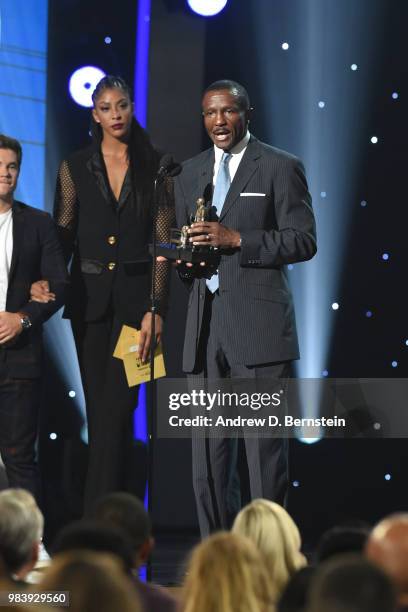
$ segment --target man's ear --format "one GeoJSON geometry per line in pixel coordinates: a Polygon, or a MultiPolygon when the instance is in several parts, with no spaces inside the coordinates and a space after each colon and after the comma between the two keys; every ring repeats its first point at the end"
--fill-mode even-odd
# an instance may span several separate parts
{"type": "Polygon", "coordinates": [[[141,563],[145,563],[147,560],[154,547],[155,542],[153,537],[149,537],[145,541],[142,545],[139,551],[139,556],[141,563]]]}

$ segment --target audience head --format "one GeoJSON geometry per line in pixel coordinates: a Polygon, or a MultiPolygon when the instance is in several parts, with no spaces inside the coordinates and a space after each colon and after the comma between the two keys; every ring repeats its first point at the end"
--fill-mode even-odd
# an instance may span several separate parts
{"type": "Polygon", "coordinates": [[[202,541],[193,551],[187,571],[187,575],[183,591],[183,612],[264,612],[271,610],[272,600],[272,593],[270,587],[270,581],[261,555],[252,542],[243,537],[233,533],[219,532],[202,541]]]}
{"type": "Polygon", "coordinates": [[[329,560],[319,567],[310,589],[308,612],[394,612],[396,608],[396,599],[394,589],[390,580],[383,572],[361,556],[353,555],[343,555],[329,560]]]}
{"type": "Polygon", "coordinates": [[[127,576],[125,576],[119,560],[112,555],[86,551],[76,551],[78,552],[62,553],[55,556],[51,564],[44,573],[42,580],[35,588],[40,591],[68,591],[70,599],[69,612],[140,612],[141,610],[136,590],[127,576]]]}
{"type": "Polygon", "coordinates": [[[151,522],[142,502],[136,497],[128,493],[122,492],[116,492],[107,495],[98,501],[93,511],[92,518],[98,521],[102,524],[112,526],[123,531],[132,547],[134,555],[134,564],[136,567],[146,561],[153,547],[154,543],[151,531],[151,522]]]}
{"type": "Polygon", "coordinates": [[[306,610],[309,602],[309,595],[310,587],[316,571],[316,568],[312,566],[307,566],[302,568],[291,577],[284,590],[277,604],[277,608],[278,612],[302,612],[306,610]]]}
{"type": "Polygon", "coordinates": [[[96,521],[82,520],[69,524],[61,530],[52,546],[52,550],[53,556],[63,552],[82,551],[90,551],[102,553],[107,553],[116,556],[120,561],[125,572],[130,574],[133,567],[133,553],[131,545],[127,541],[123,532],[111,526],[108,526],[96,521]]]}
{"type": "Polygon", "coordinates": [[[374,563],[388,574],[392,581],[397,591],[398,600],[401,606],[408,606],[408,514],[395,514],[386,518],[376,525],[369,537],[366,548],[366,555],[368,559],[374,563]]]}
{"type": "Polygon", "coordinates": [[[369,533],[369,528],[364,526],[343,525],[345,526],[337,526],[330,529],[322,535],[317,548],[316,559],[318,563],[322,562],[330,558],[339,554],[352,553],[362,553],[366,544],[369,533]]]}
{"type": "Polygon", "coordinates": [[[23,580],[36,564],[43,533],[43,516],[34,498],[28,491],[21,489],[7,489],[0,492],[0,555],[8,575],[13,575],[23,580]]]}
{"type": "Polygon", "coordinates": [[[263,499],[256,499],[241,510],[233,524],[232,531],[245,536],[252,540],[263,555],[271,584],[275,594],[276,602],[291,576],[299,569],[306,565],[306,558],[300,553],[301,540],[298,528],[284,508],[273,502],[263,499]]]}

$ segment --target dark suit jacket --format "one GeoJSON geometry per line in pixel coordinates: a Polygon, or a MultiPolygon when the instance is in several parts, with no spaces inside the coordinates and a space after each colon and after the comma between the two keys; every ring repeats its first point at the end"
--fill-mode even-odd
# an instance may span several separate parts
{"type": "MultiPolygon", "coordinates": [[[[126,175],[119,200],[115,200],[109,185],[103,158],[98,147],[90,146],[71,155],[68,160],[62,162],[58,176],[54,214],[67,262],[73,257],[71,268],[71,286],[63,317],[79,320],[94,321],[104,316],[112,305],[116,315],[123,321],[138,323],[150,308],[151,274],[151,258],[148,249],[152,231],[152,216],[138,213],[129,169],[126,175]]],[[[163,276],[155,286],[159,313],[164,314],[168,280],[163,276]]],[[[162,218],[167,214],[165,208],[161,206],[159,217],[163,228],[166,224],[162,218]]],[[[162,241],[167,241],[167,235],[158,237],[162,241]]],[[[172,216],[175,207],[171,204],[172,216]]]]}
{"type": "Polygon", "coordinates": [[[42,336],[42,324],[60,308],[64,301],[68,281],[66,267],[54,224],[49,214],[16,201],[13,205],[13,248],[8,287],[6,308],[7,312],[22,312],[28,315],[32,323],[32,329],[22,332],[15,343],[1,349],[0,360],[7,363],[10,376],[14,378],[35,378],[41,375],[42,336]],[[32,283],[41,279],[49,280],[51,291],[56,294],[56,301],[45,304],[30,301],[30,288],[32,283]]]}
{"type": "MultiPolygon", "coordinates": [[[[263,143],[252,136],[228,192],[220,217],[220,223],[241,233],[242,243],[241,249],[222,250],[219,266],[219,290],[226,305],[224,323],[229,352],[237,364],[252,365],[298,359],[299,353],[293,303],[283,266],[312,258],[316,251],[315,222],[302,163],[296,157],[263,143]],[[255,193],[264,195],[241,195],[255,193]]],[[[212,192],[214,152],[212,148],[184,163],[181,175],[175,180],[176,212],[179,227],[184,225],[195,208],[197,198],[212,192]]],[[[204,298],[206,289],[205,279],[196,279],[191,286],[186,327],[183,361],[183,369],[188,373],[194,369],[203,315],[204,298]]]]}

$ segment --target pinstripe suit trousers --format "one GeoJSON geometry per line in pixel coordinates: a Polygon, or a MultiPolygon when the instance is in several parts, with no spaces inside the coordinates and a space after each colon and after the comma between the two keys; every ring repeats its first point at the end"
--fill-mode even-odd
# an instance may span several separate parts
{"type": "MultiPolygon", "coordinates": [[[[192,456],[193,484],[201,536],[204,537],[218,529],[228,529],[240,508],[242,499],[267,498],[282,504],[285,500],[288,478],[287,440],[276,438],[257,438],[246,436],[244,431],[244,439],[192,436],[192,456]],[[245,467],[249,483],[249,491],[244,491],[242,478],[238,474],[238,448],[244,442],[245,467]]],[[[225,331],[225,320],[229,315],[222,293],[216,292],[212,294],[207,290],[205,301],[203,324],[201,330],[196,371],[188,376],[192,387],[195,383],[202,386],[204,379],[215,379],[230,378],[233,387],[233,379],[250,379],[247,386],[251,386],[250,380],[261,379],[275,379],[280,381],[280,386],[291,374],[291,361],[248,366],[235,362],[225,331]]]]}

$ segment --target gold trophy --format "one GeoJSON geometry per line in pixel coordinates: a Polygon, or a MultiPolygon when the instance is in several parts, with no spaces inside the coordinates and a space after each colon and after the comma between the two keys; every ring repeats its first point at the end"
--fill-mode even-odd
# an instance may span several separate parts
{"type": "Polygon", "coordinates": [[[180,260],[184,262],[197,263],[204,262],[211,265],[216,264],[219,260],[219,254],[218,249],[209,245],[192,245],[189,241],[189,236],[188,231],[193,223],[208,221],[210,214],[210,207],[205,203],[205,199],[201,197],[196,200],[196,212],[190,216],[190,225],[184,225],[181,229],[173,228],[170,231],[170,243],[159,243],[156,248],[156,254],[160,255],[172,260],[180,260]]]}

